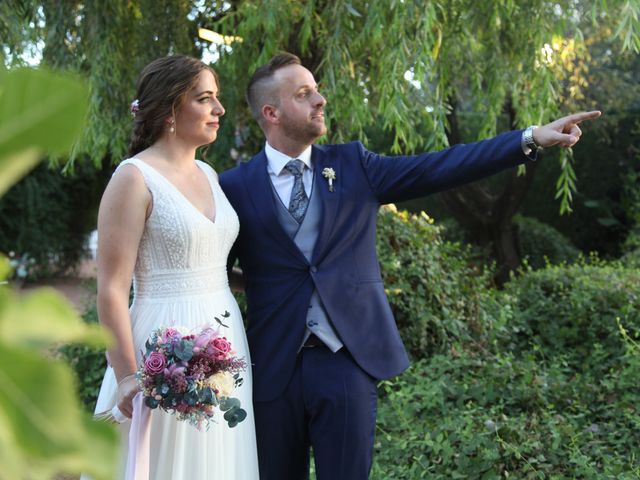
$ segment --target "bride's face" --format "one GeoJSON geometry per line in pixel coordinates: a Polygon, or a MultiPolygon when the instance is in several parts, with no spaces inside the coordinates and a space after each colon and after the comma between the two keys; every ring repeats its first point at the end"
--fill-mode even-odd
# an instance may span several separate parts
{"type": "Polygon", "coordinates": [[[204,69],[198,76],[194,87],[189,91],[176,111],[175,122],[175,136],[188,143],[197,146],[205,145],[215,141],[220,124],[220,118],[225,112],[224,108],[218,99],[218,85],[212,72],[204,69]]]}

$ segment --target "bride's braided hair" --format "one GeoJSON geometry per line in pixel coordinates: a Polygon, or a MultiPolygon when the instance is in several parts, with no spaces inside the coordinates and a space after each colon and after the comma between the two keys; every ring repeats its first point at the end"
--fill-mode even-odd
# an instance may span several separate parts
{"type": "Polygon", "coordinates": [[[211,71],[218,84],[218,78],[215,71],[198,59],[181,55],[174,55],[156,59],[146,66],[141,73],[137,82],[136,109],[132,111],[134,115],[134,124],[128,154],[129,159],[150,146],[158,140],[166,128],[166,122],[168,118],[174,116],[176,110],[185,96],[195,84],[199,73],[205,70],[211,71]]]}

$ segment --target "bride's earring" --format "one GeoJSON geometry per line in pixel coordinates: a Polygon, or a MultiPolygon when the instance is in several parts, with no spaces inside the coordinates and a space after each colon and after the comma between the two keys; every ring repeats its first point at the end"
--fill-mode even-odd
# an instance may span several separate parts
{"type": "Polygon", "coordinates": [[[175,134],[175,123],[174,119],[171,119],[169,122],[169,132],[173,134],[174,132],[175,134]]]}

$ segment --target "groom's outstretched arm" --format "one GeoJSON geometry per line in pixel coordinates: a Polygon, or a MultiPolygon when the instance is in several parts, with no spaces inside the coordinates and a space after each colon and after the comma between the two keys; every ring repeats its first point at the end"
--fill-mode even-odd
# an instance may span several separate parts
{"type": "MultiPolygon", "coordinates": [[[[400,156],[388,157],[367,151],[361,144],[357,144],[361,161],[375,195],[382,204],[416,198],[472,182],[531,160],[524,141],[526,137],[524,130],[503,133],[490,139],[472,143],[455,145],[441,151],[410,156],[400,156]]],[[[546,148],[555,145],[566,147],[575,146],[582,133],[578,125],[585,120],[601,116],[599,111],[579,113],[567,116],[531,130],[534,148],[546,148]]]]}

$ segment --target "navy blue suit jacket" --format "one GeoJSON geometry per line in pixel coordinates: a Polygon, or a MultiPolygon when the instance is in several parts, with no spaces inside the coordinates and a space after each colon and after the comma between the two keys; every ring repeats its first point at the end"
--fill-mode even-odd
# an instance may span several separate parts
{"type": "Polygon", "coordinates": [[[255,401],[268,401],[281,394],[290,380],[305,330],[305,321],[312,291],[316,288],[338,335],[359,366],[375,379],[382,379],[397,375],[407,368],[409,362],[384,291],[376,250],[376,220],[380,205],[415,198],[473,181],[527,161],[521,147],[522,130],[503,134],[492,139],[465,145],[457,145],[439,152],[410,156],[387,157],[367,151],[360,142],[337,145],[313,145],[312,162],[317,176],[327,167],[335,170],[334,192],[329,191],[328,184],[322,176],[316,179],[314,195],[320,194],[323,211],[320,229],[311,261],[307,260],[281,226],[277,217],[275,199],[267,171],[267,161],[264,150],[249,161],[223,173],[219,182],[239,217],[241,228],[230,259],[239,258],[246,285],[248,338],[253,366],[254,395],[255,401]]]}

